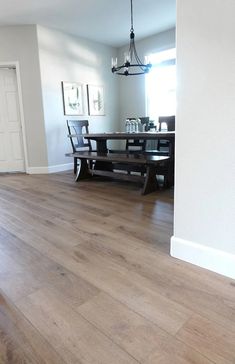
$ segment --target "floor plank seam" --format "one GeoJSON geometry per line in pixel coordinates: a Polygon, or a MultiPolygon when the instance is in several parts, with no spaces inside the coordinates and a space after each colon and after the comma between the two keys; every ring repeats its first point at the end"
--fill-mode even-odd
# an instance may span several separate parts
{"type": "MultiPolygon", "coordinates": [[[[37,327],[33,325],[29,319],[25,316],[23,312],[21,312],[17,306],[0,288],[0,295],[2,295],[3,296],[5,301],[10,303],[11,306],[13,306],[15,311],[20,313],[20,314],[27,323],[34,329],[38,336],[43,338],[43,340],[49,345],[47,346],[51,346],[49,341],[45,338],[37,328],[37,327]]],[[[53,349],[56,353],[60,359],[62,364],[62,362],[65,364],[66,364],[57,350],[53,347],[53,349]]]]}

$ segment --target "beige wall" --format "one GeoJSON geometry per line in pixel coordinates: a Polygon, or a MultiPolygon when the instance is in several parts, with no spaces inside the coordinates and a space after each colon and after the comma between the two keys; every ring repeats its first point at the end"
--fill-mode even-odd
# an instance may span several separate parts
{"type": "Polygon", "coordinates": [[[235,46],[234,38],[235,28],[234,16],[235,12],[235,0],[226,0],[222,2],[218,0],[179,0],[177,6],[177,109],[176,138],[176,166],[175,215],[174,236],[172,240],[172,255],[235,278],[235,156],[234,146],[235,142],[235,46]]]}
{"type": "Polygon", "coordinates": [[[47,167],[47,150],[46,146],[44,122],[42,103],[42,99],[40,79],[39,63],[37,41],[36,26],[12,26],[10,27],[0,27],[0,62],[7,62],[18,61],[19,63],[21,80],[23,104],[25,121],[27,150],[29,167],[47,167]]]}

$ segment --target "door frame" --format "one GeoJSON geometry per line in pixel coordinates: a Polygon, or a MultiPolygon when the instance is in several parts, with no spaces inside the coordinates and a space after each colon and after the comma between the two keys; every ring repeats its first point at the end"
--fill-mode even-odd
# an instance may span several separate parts
{"type": "Polygon", "coordinates": [[[16,70],[16,79],[18,96],[19,106],[20,121],[22,133],[22,139],[24,155],[25,172],[28,173],[29,168],[28,161],[28,156],[26,138],[26,132],[24,115],[23,104],[22,89],[21,85],[20,70],[19,62],[17,61],[10,61],[8,62],[0,62],[0,69],[3,68],[12,68],[16,70]]]}

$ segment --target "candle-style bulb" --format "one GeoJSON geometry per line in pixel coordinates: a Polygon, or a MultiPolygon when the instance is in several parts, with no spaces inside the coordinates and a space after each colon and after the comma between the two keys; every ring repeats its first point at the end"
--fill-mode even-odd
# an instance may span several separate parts
{"type": "Polygon", "coordinates": [[[150,63],[149,56],[145,56],[144,59],[145,59],[145,63],[146,65],[150,63]]]}
{"type": "Polygon", "coordinates": [[[117,58],[116,57],[114,58],[112,57],[111,63],[112,69],[113,67],[116,68],[117,66],[117,58]]]}
{"type": "Polygon", "coordinates": [[[124,61],[125,63],[128,62],[130,63],[130,53],[129,52],[125,52],[124,55],[124,61]]]}

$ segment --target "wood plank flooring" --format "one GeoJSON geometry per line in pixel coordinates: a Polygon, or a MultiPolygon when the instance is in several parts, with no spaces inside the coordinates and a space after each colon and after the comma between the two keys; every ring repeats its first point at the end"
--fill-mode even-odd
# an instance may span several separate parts
{"type": "Polygon", "coordinates": [[[170,238],[173,230],[173,190],[168,190],[140,196],[139,187],[128,183],[97,180],[75,183],[72,171],[50,175],[34,175],[12,174],[0,175],[0,364],[10,363],[67,364],[123,364],[127,363],[156,364],[235,364],[235,282],[229,279],[169,257],[170,238]]]}

